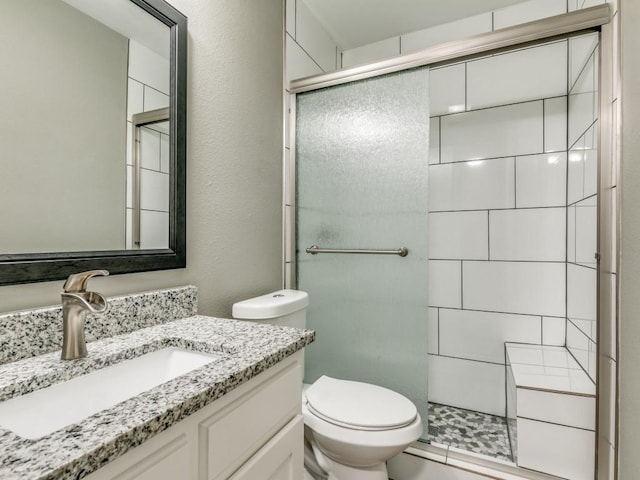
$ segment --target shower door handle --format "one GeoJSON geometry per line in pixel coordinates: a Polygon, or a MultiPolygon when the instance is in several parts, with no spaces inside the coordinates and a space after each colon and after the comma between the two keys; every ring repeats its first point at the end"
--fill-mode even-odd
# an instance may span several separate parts
{"type": "Polygon", "coordinates": [[[322,248],[316,245],[312,245],[306,249],[306,252],[314,255],[320,253],[350,254],[366,254],[389,255],[397,255],[401,257],[405,257],[408,255],[409,251],[407,247],[401,247],[398,249],[381,250],[373,249],[344,249],[322,248]]]}

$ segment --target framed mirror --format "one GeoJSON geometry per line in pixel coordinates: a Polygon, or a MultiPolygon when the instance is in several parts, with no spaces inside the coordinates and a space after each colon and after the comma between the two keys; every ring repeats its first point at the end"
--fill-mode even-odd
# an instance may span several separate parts
{"type": "Polygon", "coordinates": [[[112,274],[179,268],[186,266],[186,114],[187,18],[163,0],[2,0],[0,14],[5,21],[0,40],[0,83],[0,285],[57,280],[82,270],[107,269],[112,274]]]}

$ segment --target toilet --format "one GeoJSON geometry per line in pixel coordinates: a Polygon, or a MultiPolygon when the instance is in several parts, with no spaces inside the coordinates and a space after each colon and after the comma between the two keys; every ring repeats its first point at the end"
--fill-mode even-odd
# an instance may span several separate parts
{"type": "MultiPolygon", "coordinates": [[[[423,428],[420,416],[415,406],[410,400],[398,393],[383,387],[366,383],[322,376],[312,384],[303,386],[302,408],[305,427],[305,478],[337,480],[388,480],[386,461],[398,454],[422,435],[423,428]]],[[[233,318],[298,328],[306,328],[306,310],[309,303],[308,293],[296,290],[282,290],[233,304],[233,318]]]]}

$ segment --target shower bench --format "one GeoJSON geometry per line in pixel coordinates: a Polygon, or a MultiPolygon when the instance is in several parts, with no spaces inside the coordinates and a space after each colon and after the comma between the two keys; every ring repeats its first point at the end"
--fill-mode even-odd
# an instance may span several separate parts
{"type": "Polygon", "coordinates": [[[519,466],[573,480],[593,477],[595,452],[595,419],[596,397],[595,384],[565,347],[511,343],[505,343],[506,369],[507,421],[514,459],[519,466]]]}

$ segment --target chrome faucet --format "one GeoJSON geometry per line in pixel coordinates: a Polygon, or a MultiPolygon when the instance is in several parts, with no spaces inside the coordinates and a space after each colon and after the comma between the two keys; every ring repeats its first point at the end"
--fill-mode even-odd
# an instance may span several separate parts
{"type": "Polygon", "coordinates": [[[70,275],[63,286],[64,291],[61,293],[63,314],[63,341],[61,359],[70,360],[85,357],[87,353],[85,337],[85,320],[87,312],[96,313],[104,313],[107,308],[107,302],[104,296],[96,292],[86,292],[86,285],[89,279],[95,276],[106,276],[110,273],[105,270],[95,270],[76,274],[70,275]]]}

